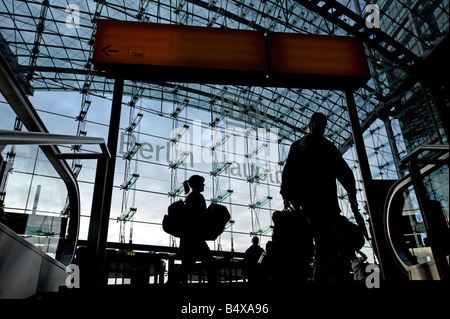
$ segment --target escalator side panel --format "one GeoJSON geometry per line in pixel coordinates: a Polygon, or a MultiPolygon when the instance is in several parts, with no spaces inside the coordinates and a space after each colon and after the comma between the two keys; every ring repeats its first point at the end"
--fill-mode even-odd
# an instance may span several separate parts
{"type": "Polygon", "coordinates": [[[376,204],[377,212],[371,212],[370,221],[370,229],[372,238],[374,238],[373,242],[374,250],[380,263],[382,273],[384,280],[393,281],[401,281],[409,279],[407,273],[401,266],[400,268],[396,261],[390,246],[385,224],[385,203],[391,188],[397,181],[395,180],[372,180],[374,192],[376,195],[376,204]]]}
{"type": "Polygon", "coordinates": [[[65,266],[47,255],[31,244],[0,223],[0,299],[19,299],[28,298],[40,292],[45,291],[45,292],[58,291],[59,287],[65,285],[65,281],[68,275],[65,271],[65,266]]]}

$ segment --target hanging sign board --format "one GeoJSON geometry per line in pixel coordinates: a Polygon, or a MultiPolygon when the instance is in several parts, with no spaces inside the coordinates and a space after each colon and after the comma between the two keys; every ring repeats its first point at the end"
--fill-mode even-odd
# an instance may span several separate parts
{"type": "Polygon", "coordinates": [[[367,61],[362,41],[352,37],[302,34],[278,33],[268,33],[268,49],[270,61],[270,68],[272,81],[282,82],[288,84],[302,79],[320,88],[320,82],[323,80],[325,85],[338,89],[342,84],[354,84],[359,86],[365,83],[370,77],[367,61]]]}
{"type": "Polygon", "coordinates": [[[354,38],[280,33],[244,30],[226,29],[108,20],[99,20],[98,23],[93,58],[95,68],[106,71],[107,75],[113,77],[120,76],[130,80],[187,82],[240,85],[297,87],[310,88],[329,88],[338,89],[344,86],[360,86],[368,80],[369,72],[362,42],[354,38]]]}

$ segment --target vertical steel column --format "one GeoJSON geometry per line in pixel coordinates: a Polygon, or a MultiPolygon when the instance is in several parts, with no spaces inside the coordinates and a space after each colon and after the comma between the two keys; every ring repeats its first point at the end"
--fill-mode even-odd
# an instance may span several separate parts
{"type": "Polygon", "coordinates": [[[88,284],[91,286],[97,286],[103,284],[103,278],[106,246],[109,222],[111,203],[113,188],[115,166],[119,131],[124,81],[123,77],[115,79],[109,127],[107,146],[112,157],[108,160],[102,159],[98,161],[94,190],[90,223],[88,238],[88,253],[89,263],[88,284]]]}
{"type": "Polygon", "coordinates": [[[369,209],[370,211],[370,198],[371,196],[370,189],[372,181],[372,177],[369,164],[363,137],[363,133],[360,124],[355,101],[354,98],[353,91],[347,89],[345,92],[350,123],[351,125],[354,143],[358,159],[360,171],[368,203],[369,209]]]}
{"type": "Polygon", "coordinates": [[[100,271],[98,266],[100,262],[98,261],[99,253],[100,234],[103,211],[104,197],[106,181],[107,167],[110,159],[105,154],[98,159],[97,164],[91,211],[87,244],[86,269],[81,268],[81,288],[86,288],[86,286],[93,287],[102,283],[98,280],[100,271]]]}
{"type": "MultiPolygon", "coordinates": [[[[367,205],[371,219],[374,221],[379,218],[378,209],[375,205],[373,190],[372,176],[371,173],[363,137],[363,133],[361,127],[355,102],[353,92],[351,89],[344,90],[348,110],[349,118],[352,130],[353,138],[358,160],[360,173],[362,178],[366,199],[367,205]]],[[[376,233],[373,229],[372,234],[376,238],[376,233]]],[[[377,250],[379,245],[374,245],[377,250]]],[[[376,256],[380,256],[379,250],[376,256]]],[[[380,259],[379,261],[382,267],[382,262],[380,259]]],[[[373,239],[377,242],[377,238],[373,239]]]]}
{"type": "Polygon", "coordinates": [[[107,146],[111,155],[107,168],[103,209],[101,229],[100,233],[99,252],[103,255],[100,259],[100,265],[103,270],[109,223],[114,177],[118,141],[123,94],[124,84],[124,78],[115,78],[114,88],[110,120],[107,146]]]}

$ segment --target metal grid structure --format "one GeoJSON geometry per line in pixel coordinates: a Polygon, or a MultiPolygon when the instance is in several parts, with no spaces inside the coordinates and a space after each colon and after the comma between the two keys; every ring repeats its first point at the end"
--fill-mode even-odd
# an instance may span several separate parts
{"type": "MultiPolygon", "coordinates": [[[[103,95],[112,92],[112,82],[93,69],[90,60],[95,39],[96,20],[106,18],[154,23],[168,23],[215,27],[303,33],[359,36],[365,40],[373,79],[364,87],[357,92],[358,105],[361,119],[367,119],[364,130],[372,123],[381,110],[394,107],[386,98],[396,85],[407,77],[410,68],[448,28],[448,1],[414,1],[413,5],[408,1],[378,1],[382,21],[379,28],[367,28],[365,23],[370,11],[365,14],[366,1],[139,1],[2,1],[0,12],[2,19],[1,32],[19,61],[19,69],[24,72],[35,90],[71,90],[103,95]]],[[[227,87],[227,96],[242,98],[246,95],[249,101],[258,101],[268,109],[267,120],[275,120],[286,135],[293,131],[302,131],[306,126],[308,116],[319,107],[329,114],[331,119],[330,136],[340,146],[351,142],[341,93],[304,90],[257,88],[227,87]],[[288,116],[283,115],[293,108],[288,116]]],[[[130,101],[142,98],[159,99],[175,102],[188,100],[188,106],[209,110],[211,103],[222,90],[221,86],[163,83],[143,84],[138,93],[132,92],[132,82],[126,84],[125,93],[131,96],[130,101]]]]}
{"type": "MultiPolygon", "coordinates": [[[[322,34],[361,37],[364,42],[372,77],[365,85],[354,94],[365,139],[372,140],[367,146],[372,172],[376,179],[400,173],[396,165],[401,157],[432,136],[443,138],[443,124],[432,115],[437,112],[428,92],[419,82],[401,92],[401,84],[408,80],[415,65],[434,48],[434,43],[449,32],[449,1],[425,0],[373,1],[351,0],[284,0],[280,1],[218,0],[176,0],[160,1],[46,0],[40,1],[26,0],[0,1],[0,33],[12,53],[17,59],[16,72],[24,75],[24,85],[29,91],[78,91],[83,95],[78,118],[77,135],[85,135],[84,121],[93,97],[109,98],[113,90],[113,81],[94,69],[91,60],[98,18],[211,27],[297,33],[322,34]],[[369,28],[374,13],[372,4],[379,8],[378,25],[369,28]],[[418,112],[422,113],[420,122],[413,116],[418,112]]],[[[229,108],[228,119],[245,122],[250,127],[278,128],[280,144],[287,145],[304,134],[311,114],[319,110],[329,116],[327,135],[344,153],[350,149],[353,142],[343,93],[339,91],[213,85],[160,82],[145,83],[126,81],[124,92],[131,114],[135,115],[134,106],[140,103],[139,112],[158,114],[175,120],[183,108],[198,109],[211,113],[211,124],[220,115],[221,105],[226,102],[229,108]],[[144,101],[156,101],[172,105],[169,111],[157,110],[144,101]]],[[[357,164],[352,152],[348,152],[347,159],[357,164]]],[[[130,126],[134,122],[130,114],[130,126]]],[[[79,169],[79,162],[73,165],[79,169]]]]}

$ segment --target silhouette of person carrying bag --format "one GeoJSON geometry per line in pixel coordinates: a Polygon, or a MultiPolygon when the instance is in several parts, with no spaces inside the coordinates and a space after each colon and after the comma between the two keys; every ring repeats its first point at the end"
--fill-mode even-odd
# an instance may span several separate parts
{"type": "Polygon", "coordinates": [[[314,113],[311,117],[309,124],[309,133],[299,140],[294,142],[291,146],[285,166],[282,173],[282,183],[280,191],[286,208],[290,204],[297,209],[301,208],[308,218],[316,247],[314,257],[313,280],[322,280],[326,281],[344,279],[344,277],[349,276],[350,260],[348,260],[348,267],[339,260],[339,248],[337,242],[336,226],[340,215],[340,208],[338,203],[336,179],[344,187],[348,194],[348,198],[357,219],[362,217],[356,216],[357,206],[355,181],[352,171],[341,155],[338,149],[328,140],[324,136],[328,118],[323,113],[314,113]]]}
{"type": "Polygon", "coordinates": [[[179,252],[182,257],[182,268],[179,280],[183,282],[187,282],[187,276],[193,269],[197,260],[201,261],[206,270],[209,284],[215,284],[217,280],[216,275],[215,260],[204,238],[202,230],[207,208],[204,196],[200,193],[204,192],[205,180],[202,176],[196,175],[192,175],[188,180],[183,183],[185,194],[188,194],[184,202],[186,215],[186,222],[184,234],[180,238],[180,245],[179,252]]]}
{"type": "Polygon", "coordinates": [[[259,246],[259,237],[253,236],[251,241],[252,245],[245,251],[244,260],[243,275],[249,282],[253,282],[261,279],[261,271],[262,273],[261,265],[257,262],[264,257],[265,252],[263,248],[259,246]]]}

